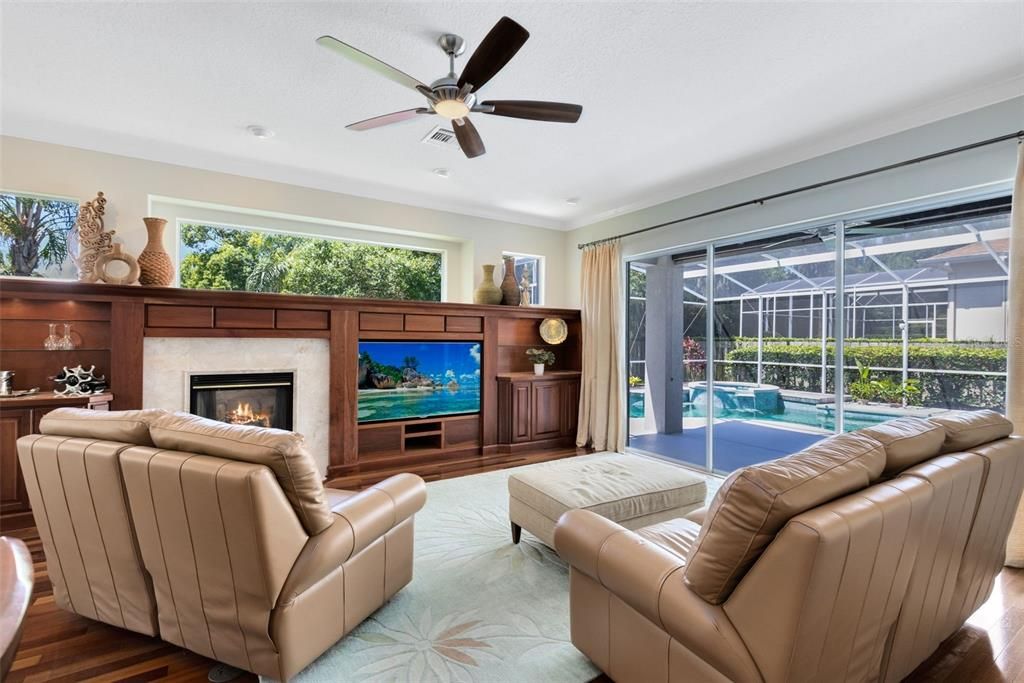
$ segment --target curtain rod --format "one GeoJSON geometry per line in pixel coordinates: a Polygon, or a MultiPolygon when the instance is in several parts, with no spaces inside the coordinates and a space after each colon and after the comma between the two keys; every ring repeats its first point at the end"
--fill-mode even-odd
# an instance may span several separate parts
{"type": "Polygon", "coordinates": [[[765,202],[855,179],[947,156],[1016,138],[1020,142],[1024,141],[1024,129],[1015,132],[895,163],[800,187],[725,206],[609,237],[578,244],[579,249],[644,233],[672,225],[686,222],[753,205],[763,205],[765,202]]]}

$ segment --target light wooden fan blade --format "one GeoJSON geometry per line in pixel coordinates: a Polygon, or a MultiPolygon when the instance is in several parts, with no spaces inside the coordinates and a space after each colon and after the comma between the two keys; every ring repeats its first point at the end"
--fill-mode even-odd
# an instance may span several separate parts
{"type": "Polygon", "coordinates": [[[317,44],[345,57],[350,60],[363,66],[386,78],[409,88],[416,90],[418,86],[426,87],[426,84],[394,67],[362,51],[331,36],[325,35],[316,40],[317,44]]]}
{"type": "Polygon", "coordinates": [[[400,122],[414,118],[419,115],[428,114],[434,114],[432,110],[425,108],[416,108],[414,109],[404,110],[391,113],[356,122],[346,126],[347,129],[360,131],[367,130],[400,122]]]}

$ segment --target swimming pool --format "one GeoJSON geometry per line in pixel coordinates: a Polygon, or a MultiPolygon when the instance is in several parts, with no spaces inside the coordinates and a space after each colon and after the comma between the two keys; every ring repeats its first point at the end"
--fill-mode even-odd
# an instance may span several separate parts
{"type": "MultiPolygon", "coordinates": [[[[766,421],[817,428],[827,431],[835,431],[834,410],[819,409],[816,405],[782,399],[783,412],[774,412],[720,408],[715,411],[715,418],[725,418],[766,421]]],[[[851,431],[875,425],[893,419],[895,415],[846,410],[844,417],[844,431],[851,431]]],[[[644,395],[639,393],[629,393],[629,414],[631,418],[644,418],[644,395]]],[[[683,417],[705,417],[707,413],[704,405],[685,404],[683,411],[683,417]]]]}

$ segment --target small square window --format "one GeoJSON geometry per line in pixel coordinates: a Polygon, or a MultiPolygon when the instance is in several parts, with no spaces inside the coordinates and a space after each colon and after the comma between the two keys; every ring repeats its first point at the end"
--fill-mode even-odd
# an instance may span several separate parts
{"type": "Polygon", "coordinates": [[[511,257],[515,259],[515,275],[522,291],[525,276],[526,282],[526,287],[525,291],[528,297],[527,302],[531,305],[543,305],[543,257],[510,253],[505,253],[504,257],[511,257]]]}

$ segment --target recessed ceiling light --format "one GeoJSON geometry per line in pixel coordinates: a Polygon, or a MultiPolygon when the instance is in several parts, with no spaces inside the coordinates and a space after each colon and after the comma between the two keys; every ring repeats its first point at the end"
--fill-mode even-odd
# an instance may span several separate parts
{"type": "Polygon", "coordinates": [[[446,168],[435,168],[432,172],[439,177],[446,178],[450,177],[450,171],[446,168]]]}
{"type": "Polygon", "coordinates": [[[250,134],[258,139],[267,139],[274,136],[274,132],[264,126],[256,125],[249,125],[246,129],[250,134]]]}
{"type": "Polygon", "coordinates": [[[572,197],[565,200],[568,205],[574,206],[578,205],[579,201],[580,201],[579,197],[572,197]]]}

